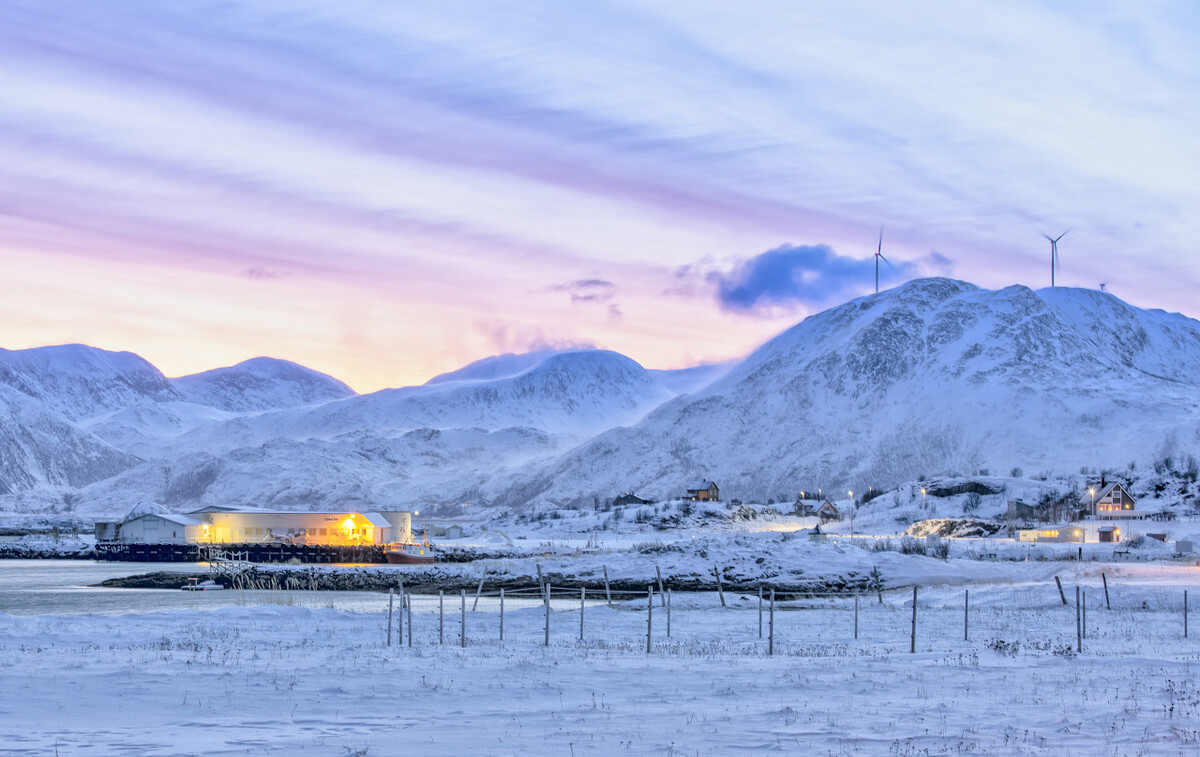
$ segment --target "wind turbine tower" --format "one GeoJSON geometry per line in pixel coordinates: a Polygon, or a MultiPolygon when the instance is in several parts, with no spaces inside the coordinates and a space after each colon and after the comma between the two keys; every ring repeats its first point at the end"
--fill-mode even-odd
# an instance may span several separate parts
{"type": "Polygon", "coordinates": [[[881,253],[883,229],[881,226],[879,235],[879,239],[876,253],[874,254],[875,260],[875,293],[878,294],[879,290],[879,261],[882,260],[890,266],[894,268],[890,262],[881,253]]]}
{"type": "Polygon", "coordinates": [[[1051,286],[1055,288],[1055,271],[1058,260],[1057,243],[1067,232],[1065,231],[1056,238],[1053,238],[1043,232],[1043,236],[1051,243],[1052,251],[1052,261],[1051,259],[1052,281],[1051,286]]]}

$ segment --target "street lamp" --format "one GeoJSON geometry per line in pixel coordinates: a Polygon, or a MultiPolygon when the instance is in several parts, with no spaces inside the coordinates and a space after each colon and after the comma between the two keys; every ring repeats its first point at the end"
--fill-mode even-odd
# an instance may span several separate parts
{"type": "Polygon", "coordinates": [[[926,488],[921,488],[922,500],[922,507],[923,511],[927,511],[926,500],[926,488]]]}
{"type": "Polygon", "coordinates": [[[1088,490],[1091,497],[1091,514],[1094,518],[1096,516],[1095,499],[1095,488],[1089,488],[1088,490]]]}

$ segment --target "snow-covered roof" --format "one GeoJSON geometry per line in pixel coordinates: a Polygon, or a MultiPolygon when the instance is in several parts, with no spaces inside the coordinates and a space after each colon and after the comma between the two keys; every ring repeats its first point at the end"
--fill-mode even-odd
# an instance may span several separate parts
{"type": "Polygon", "coordinates": [[[203,507],[188,511],[190,513],[259,513],[274,512],[262,508],[226,505],[209,505],[203,507]]]}
{"type": "Polygon", "coordinates": [[[380,528],[389,528],[393,525],[379,513],[360,513],[361,517],[366,520],[374,526],[380,528]]]}
{"type": "Polygon", "coordinates": [[[716,486],[715,482],[709,481],[701,481],[698,485],[694,486],[688,488],[688,491],[697,491],[706,490],[712,487],[716,486]]]}
{"type": "Polygon", "coordinates": [[[127,522],[149,514],[162,514],[167,512],[166,506],[155,503],[140,503],[133,508],[129,512],[125,517],[122,522],[127,522]]]}
{"type": "Polygon", "coordinates": [[[156,517],[169,522],[185,526],[197,526],[204,525],[203,521],[180,514],[153,512],[147,512],[125,520],[123,524],[138,519],[148,517],[156,517]]]}

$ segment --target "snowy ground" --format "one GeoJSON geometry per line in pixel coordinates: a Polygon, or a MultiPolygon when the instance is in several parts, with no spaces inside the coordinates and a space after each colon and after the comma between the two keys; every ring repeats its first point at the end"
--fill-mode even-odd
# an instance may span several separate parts
{"type": "Polygon", "coordinates": [[[1062,605],[1053,580],[1018,584],[974,583],[970,587],[970,640],[963,641],[964,586],[919,588],[916,654],[910,654],[911,589],[861,599],[857,641],[852,598],[811,598],[779,603],[775,616],[775,656],[767,656],[770,612],[760,639],[757,596],[729,595],[724,609],[715,594],[672,595],[672,637],[666,637],[664,608],[654,604],[652,651],[646,654],[646,598],[587,606],[583,642],[579,642],[579,603],[562,599],[551,615],[551,645],[543,647],[545,612],[535,601],[508,604],[502,643],[496,603],[467,614],[467,647],[461,648],[459,598],[448,599],[440,646],[436,597],[417,598],[414,646],[386,646],[384,613],[275,605],[109,615],[0,615],[0,754],[115,755],[271,754],[344,755],[823,754],[1192,755],[1200,748],[1200,628],[1183,638],[1183,589],[1200,601],[1199,568],[1173,565],[1124,566],[1108,573],[1111,609],[1106,609],[1098,570],[1087,564],[1063,568],[1068,598],[1080,582],[1088,598],[1088,633],[1082,654],[1076,653],[1076,608],[1062,605]]]}

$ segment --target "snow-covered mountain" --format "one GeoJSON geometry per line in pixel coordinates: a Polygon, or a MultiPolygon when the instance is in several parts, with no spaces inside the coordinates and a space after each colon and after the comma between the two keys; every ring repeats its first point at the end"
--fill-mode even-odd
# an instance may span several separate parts
{"type": "Polygon", "coordinates": [[[700,392],[668,402],[635,427],[611,430],[513,485],[498,501],[513,505],[530,501],[583,502],[629,490],[656,497],[679,496],[690,479],[716,479],[728,495],[753,499],[794,495],[801,489],[885,486],[923,474],[1021,466],[1028,470],[1072,470],[1083,466],[1119,466],[1147,457],[1170,436],[1194,445],[1200,425],[1200,323],[1178,315],[1138,310],[1104,293],[1060,288],[1037,292],[1018,286],[991,292],[960,281],[927,278],[814,315],[764,345],[729,373],[700,392]]]}
{"type": "Polygon", "coordinates": [[[41,402],[46,408],[71,420],[78,420],[144,403],[178,400],[183,399],[158,369],[142,358],[130,352],[113,352],[76,344],[12,351],[0,349],[0,382],[9,386],[41,402]]]}
{"type": "Polygon", "coordinates": [[[232,419],[220,424],[199,428],[171,443],[172,452],[224,451],[262,444],[274,439],[307,440],[331,440],[346,434],[366,433],[378,437],[393,437],[420,429],[476,429],[495,430],[517,427],[530,428],[549,434],[568,435],[577,441],[617,425],[633,423],[671,396],[645,369],[627,357],[608,351],[549,352],[517,374],[495,379],[465,379],[376,392],[317,405],[232,419]]]}
{"type": "Polygon", "coordinates": [[[61,487],[73,489],[115,476],[139,463],[137,458],[113,447],[75,426],[37,401],[5,384],[0,384],[0,494],[4,495],[38,487],[61,487]]]}
{"type": "Polygon", "coordinates": [[[172,381],[136,356],[75,347],[0,353],[7,436],[0,437],[7,485],[26,512],[69,491],[81,510],[118,514],[136,499],[173,505],[230,503],[288,507],[356,506],[392,507],[468,502],[522,506],[532,503],[588,504],[630,490],[655,498],[679,496],[693,479],[716,479],[727,499],[791,498],[801,489],[859,490],[928,475],[993,471],[1062,472],[1148,461],[1166,444],[1185,453],[1200,445],[1200,323],[1179,315],[1136,309],[1105,293],[1062,288],[985,290],[957,280],[926,279],[834,308],[800,322],[734,365],[651,373],[623,355],[600,350],[549,351],[485,359],[417,386],[358,396],[333,379],[283,361],[260,360],[172,381]]]}
{"type": "Polygon", "coordinates": [[[252,412],[295,407],[350,397],[356,393],[348,386],[334,378],[289,361],[266,357],[257,357],[235,365],[170,380],[171,384],[186,401],[231,412],[252,412]]]}

